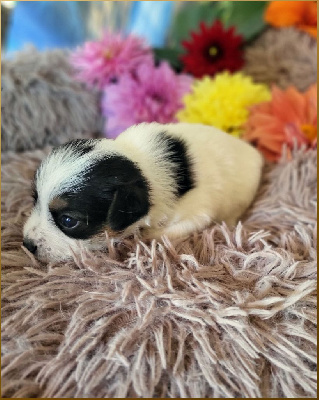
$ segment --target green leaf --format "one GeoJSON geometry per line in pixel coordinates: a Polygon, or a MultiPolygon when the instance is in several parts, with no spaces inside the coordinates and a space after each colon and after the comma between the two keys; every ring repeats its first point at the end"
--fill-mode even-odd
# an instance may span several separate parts
{"type": "Polygon", "coordinates": [[[224,8],[223,13],[223,17],[222,19],[226,27],[232,26],[236,26],[236,32],[241,34],[246,41],[250,40],[263,30],[265,28],[266,24],[263,17],[268,1],[227,1],[222,3],[228,3],[231,5],[227,8],[224,8]]]}
{"type": "Polygon", "coordinates": [[[205,1],[195,2],[191,1],[189,2],[184,2],[179,6],[170,31],[168,43],[169,48],[158,49],[154,49],[154,55],[156,60],[167,60],[175,70],[179,70],[183,67],[179,57],[185,52],[181,41],[190,39],[191,32],[199,32],[199,27],[201,22],[205,22],[208,26],[213,24],[216,19],[220,19],[226,28],[234,25],[237,33],[241,34],[246,42],[252,39],[262,31],[266,25],[263,17],[268,1],[205,1]]]}
{"type": "Polygon", "coordinates": [[[219,2],[212,1],[198,2],[185,2],[177,13],[174,19],[174,23],[170,31],[169,36],[169,45],[174,47],[179,50],[183,50],[182,44],[181,42],[190,38],[190,33],[193,31],[198,31],[199,29],[200,22],[213,23],[215,19],[220,17],[220,9],[218,6],[219,2]]]}
{"type": "Polygon", "coordinates": [[[235,26],[236,32],[241,34],[246,41],[250,40],[263,30],[266,25],[263,17],[265,9],[268,3],[267,1],[205,1],[195,2],[191,1],[182,3],[177,12],[169,34],[169,38],[168,45],[182,51],[183,49],[181,42],[190,38],[191,31],[199,31],[200,22],[204,22],[210,26],[216,19],[220,19],[226,27],[235,26]]]}
{"type": "Polygon", "coordinates": [[[174,69],[179,72],[182,68],[182,63],[180,60],[181,51],[177,49],[169,48],[153,48],[154,57],[156,61],[160,61],[164,60],[168,62],[172,67],[174,69]]]}

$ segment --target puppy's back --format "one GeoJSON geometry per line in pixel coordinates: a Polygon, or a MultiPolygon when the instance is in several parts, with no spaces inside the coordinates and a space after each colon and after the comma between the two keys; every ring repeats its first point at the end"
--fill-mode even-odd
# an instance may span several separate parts
{"type": "Polygon", "coordinates": [[[197,182],[201,184],[210,185],[209,181],[217,175],[227,178],[234,183],[237,181],[242,183],[245,176],[250,176],[250,184],[254,186],[254,182],[259,181],[260,173],[263,164],[263,160],[261,154],[257,150],[247,143],[214,127],[201,124],[177,123],[168,124],[150,123],[143,123],[129,128],[116,139],[121,148],[127,148],[127,151],[133,155],[136,150],[141,154],[145,154],[154,158],[154,150],[157,157],[161,152],[161,148],[158,148],[158,137],[164,135],[178,139],[181,143],[185,144],[186,151],[195,171],[197,182]]]}
{"type": "Polygon", "coordinates": [[[228,179],[242,182],[246,176],[250,176],[252,185],[256,179],[259,180],[260,170],[263,164],[263,159],[260,153],[254,147],[240,139],[224,132],[214,127],[200,124],[176,123],[178,124],[167,124],[168,133],[178,138],[186,143],[190,155],[194,158],[197,172],[199,178],[204,180],[207,185],[206,177],[214,177],[217,173],[228,179]],[[212,166],[217,169],[214,173],[212,166]]]}
{"type": "MultiPolygon", "coordinates": [[[[160,159],[166,159],[165,150],[159,139],[163,134],[176,139],[185,145],[186,154],[191,166],[190,172],[194,181],[194,188],[182,196],[179,202],[180,208],[189,209],[190,214],[195,206],[198,213],[209,215],[213,220],[234,223],[239,216],[244,212],[253,199],[259,184],[263,162],[261,154],[249,144],[214,127],[200,124],[178,123],[168,124],[144,123],[130,128],[119,136],[116,140],[122,149],[126,148],[127,155],[134,157],[140,161],[144,158],[160,163],[160,159]],[[135,155],[135,151],[140,153],[135,155]]],[[[162,180],[167,187],[174,185],[169,179],[169,171],[164,174],[155,168],[149,174],[159,172],[157,176],[151,177],[151,181],[162,180]]],[[[143,171],[147,169],[148,162],[144,163],[143,171]]]]}
{"type": "Polygon", "coordinates": [[[263,163],[263,159],[260,153],[250,145],[242,140],[232,136],[214,127],[198,124],[189,124],[181,123],[179,124],[171,124],[168,128],[173,134],[182,139],[188,144],[188,150],[194,166],[198,191],[196,206],[204,210],[208,209],[212,210],[212,215],[215,221],[225,221],[233,225],[251,203],[255,195],[259,185],[263,163]]]}

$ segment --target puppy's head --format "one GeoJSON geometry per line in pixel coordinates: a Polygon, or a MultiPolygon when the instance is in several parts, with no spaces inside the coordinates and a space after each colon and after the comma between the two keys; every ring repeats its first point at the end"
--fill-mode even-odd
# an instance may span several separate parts
{"type": "Polygon", "coordinates": [[[55,261],[70,258],[80,245],[90,249],[102,248],[105,242],[103,232],[108,230],[119,232],[127,230],[139,220],[148,213],[150,207],[149,192],[149,186],[138,166],[115,150],[114,152],[113,141],[106,141],[110,144],[102,151],[96,148],[99,140],[81,140],[73,141],[58,147],[44,160],[35,174],[34,185],[34,207],[31,214],[24,227],[24,244],[38,259],[55,261]]]}

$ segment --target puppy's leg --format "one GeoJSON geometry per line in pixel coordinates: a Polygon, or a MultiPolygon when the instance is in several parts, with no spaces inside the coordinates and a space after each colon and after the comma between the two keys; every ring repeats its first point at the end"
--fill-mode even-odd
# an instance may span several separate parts
{"type": "MultiPolygon", "coordinates": [[[[147,237],[150,238],[160,239],[161,236],[165,235],[171,239],[184,238],[195,232],[200,232],[207,228],[213,224],[219,222],[212,220],[209,216],[201,215],[187,220],[183,220],[171,225],[168,227],[157,230],[152,230],[148,231],[147,237]]],[[[235,227],[237,223],[237,218],[229,218],[228,220],[224,221],[229,228],[231,229],[235,227]]]]}
{"type": "Polygon", "coordinates": [[[190,219],[180,221],[162,230],[162,234],[167,236],[172,239],[177,238],[188,236],[192,233],[201,231],[206,228],[213,222],[210,217],[206,215],[196,216],[190,219]]]}
{"type": "Polygon", "coordinates": [[[243,210],[243,205],[236,205],[233,209],[231,215],[227,215],[227,218],[222,218],[224,201],[212,196],[207,196],[205,191],[202,191],[202,195],[200,195],[195,191],[189,191],[176,205],[173,213],[173,217],[163,226],[154,226],[144,230],[145,237],[159,239],[163,234],[173,239],[188,236],[194,232],[199,232],[205,229],[214,223],[220,222],[224,221],[230,229],[235,226],[243,210]]]}
{"type": "Polygon", "coordinates": [[[208,215],[203,214],[203,215],[192,216],[191,218],[180,220],[167,226],[156,229],[157,228],[151,228],[144,231],[143,236],[149,238],[160,239],[164,234],[171,239],[187,237],[192,233],[196,231],[201,231],[208,227],[213,221],[208,215]]]}

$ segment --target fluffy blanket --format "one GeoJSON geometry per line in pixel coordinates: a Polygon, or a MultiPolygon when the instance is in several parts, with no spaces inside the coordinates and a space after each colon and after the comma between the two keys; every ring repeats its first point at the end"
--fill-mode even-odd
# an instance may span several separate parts
{"type": "Polygon", "coordinates": [[[68,61],[68,52],[61,50],[54,50],[39,52],[31,47],[17,53],[12,59],[4,59],[1,63],[1,88],[2,92],[1,99],[2,103],[1,118],[1,151],[19,151],[36,149],[51,145],[58,145],[72,139],[91,136],[98,137],[103,130],[103,119],[100,112],[100,94],[94,91],[85,89],[84,85],[74,80],[71,66],[68,61]]]}
{"type": "Polygon", "coordinates": [[[233,231],[222,225],[216,225],[181,242],[172,243],[168,241],[144,243],[135,238],[119,242],[106,238],[109,252],[91,254],[83,252],[71,262],[54,264],[40,264],[21,248],[23,223],[31,209],[30,180],[44,152],[40,150],[21,154],[7,153],[2,156],[2,341],[2,397],[64,397],[87,398],[120,397],[238,397],[242,398],[281,397],[295,398],[316,396],[316,188],[317,172],[315,151],[297,151],[292,160],[266,166],[261,187],[256,202],[233,231]]]}

